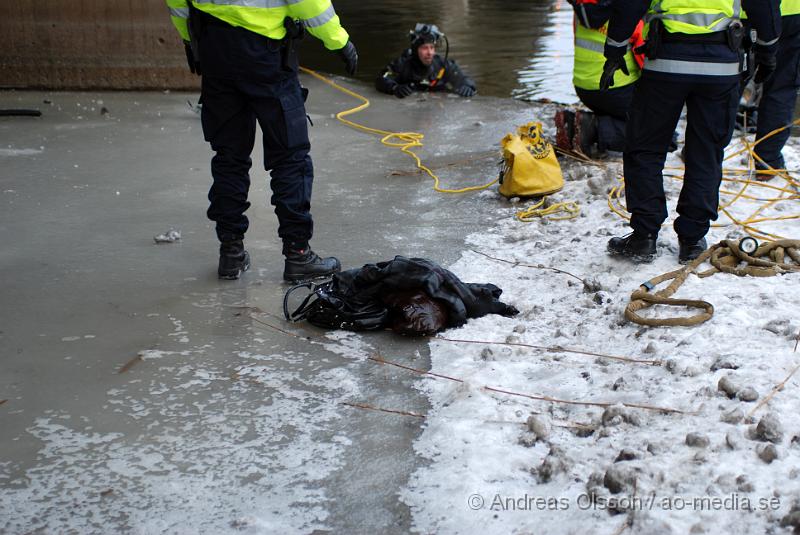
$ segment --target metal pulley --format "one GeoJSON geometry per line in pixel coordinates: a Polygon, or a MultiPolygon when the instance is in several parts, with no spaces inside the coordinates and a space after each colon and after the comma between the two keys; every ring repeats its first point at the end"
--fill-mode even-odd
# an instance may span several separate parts
{"type": "Polygon", "coordinates": [[[748,236],[741,239],[738,244],[739,250],[748,255],[753,255],[757,250],[759,245],[756,239],[748,236]]]}

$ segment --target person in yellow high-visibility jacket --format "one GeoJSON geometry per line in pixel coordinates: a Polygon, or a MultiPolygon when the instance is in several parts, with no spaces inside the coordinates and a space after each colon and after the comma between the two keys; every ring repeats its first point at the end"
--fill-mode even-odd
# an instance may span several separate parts
{"type": "Polygon", "coordinates": [[[263,134],[265,169],[271,172],[272,203],[279,221],[278,234],[283,242],[284,266],[283,279],[291,281],[327,276],[340,270],[340,262],[334,257],[321,258],[311,250],[309,244],[313,231],[310,203],[313,175],[306,111],[304,105],[306,92],[299,84],[296,43],[306,31],[323,42],[326,48],[340,54],[350,75],[356,72],[358,55],[330,0],[166,0],[172,21],[184,42],[190,71],[202,75],[201,116],[204,135],[215,154],[211,163],[213,182],[208,195],[210,203],[207,216],[215,222],[220,248],[218,275],[220,279],[236,279],[250,267],[250,258],[243,241],[250,222],[244,214],[248,208],[249,174],[257,122],[263,134]]]}
{"type": "MultiPolygon", "coordinates": [[[[776,70],[773,76],[763,84],[763,89],[758,108],[756,139],[760,139],[775,130],[787,125],[792,122],[798,94],[800,90],[800,0],[781,0],[781,36],[778,42],[778,49],[776,57],[776,70]]],[[[792,131],[788,128],[760,142],[755,148],[756,153],[764,162],[756,161],[757,169],[785,169],[786,165],[782,154],[782,150],[792,131]]],[[[761,180],[769,180],[776,175],[764,173],[756,176],[761,180]]]]}
{"type": "Polygon", "coordinates": [[[629,36],[640,19],[645,19],[646,55],[641,77],[636,86],[626,126],[626,145],[623,157],[626,205],[631,214],[630,225],[633,232],[625,236],[611,238],[607,245],[608,254],[630,258],[636,262],[651,262],[657,255],[658,234],[668,214],[662,174],[669,143],[685,105],[687,121],[684,150],[685,174],[676,208],[678,215],[673,225],[678,238],[678,262],[687,263],[698,257],[707,247],[706,235],[712,221],[717,219],[724,150],[732,138],[739,98],[739,88],[744,65],[743,43],[746,31],[742,20],[743,9],[757,35],[754,52],[756,82],[766,81],[775,69],[775,55],[781,30],[779,0],[614,0],[604,52],[606,59],[600,87],[606,89],[613,85],[616,70],[628,71],[625,58],[629,45],[629,36]]]}
{"type": "MultiPolygon", "coordinates": [[[[625,57],[629,73],[616,72],[614,88],[608,91],[600,91],[599,86],[605,60],[603,53],[609,19],[611,14],[611,0],[568,0],[574,11],[574,54],[573,83],[577,95],[581,101],[592,113],[579,110],[561,109],[557,111],[555,120],[557,128],[556,144],[563,148],[578,150],[591,156],[595,145],[600,153],[610,150],[620,152],[624,149],[625,125],[635,83],[640,75],[640,59],[633,55],[633,44],[625,57]]],[[[633,36],[641,36],[641,25],[639,25],[633,36]]]]}

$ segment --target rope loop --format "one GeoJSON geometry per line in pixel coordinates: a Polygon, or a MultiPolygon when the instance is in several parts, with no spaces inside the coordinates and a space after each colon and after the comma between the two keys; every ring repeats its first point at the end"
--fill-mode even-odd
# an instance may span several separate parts
{"type": "Polygon", "coordinates": [[[762,244],[750,255],[741,250],[737,240],[724,240],[712,246],[685,267],[659,275],[644,283],[631,294],[631,301],[625,308],[624,317],[634,323],[647,326],[694,326],[710,320],[714,312],[713,304],[703,300],[677,299],[671,298],[692,272],[702,278],[721,272],[741,276],[767,277],[787,273],[800,272],[800,240],[780,240],[762,244]],[[644,317],[639,312],[655,305],[686,307],[702,311],[692,316],[679,316],[663,318],[644,317]],[[710,270],[697,272],[698,267],[707,261],[713,266],[710,270]],[[650,293],[657,286],[670,280],[668,287],[654,293],[650,293]]]}

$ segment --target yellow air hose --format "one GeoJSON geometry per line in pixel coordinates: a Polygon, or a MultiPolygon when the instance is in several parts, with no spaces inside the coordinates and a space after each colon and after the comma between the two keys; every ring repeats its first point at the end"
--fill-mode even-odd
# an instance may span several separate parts
{"type": "Polygon", "coordinates": [[[386,146],[396,148],[413,158],[418,169],[424,172],[432,178],[434,182],[433,190],[443,193],[463,193],[487,189],[498,181],[497,179],[483,185],[466,187],[459,189],[449,189],[440,187],[440,178],[428,167],[423,164],[420,158],[412,149],[418,147],[423,147],[424,134],[416,132],[395,132],[369,127],[344,118],[364,110],[370,106],[369,99],[351,90],[346,88],[310,69],[300,66],[301,71],[310,75],[328,85],[362,102],[360,105],[337,113],[336,117],[340,122],[357,130],[375,135],[381,136],[381,143],[386,146]]]}
{"type": "Polygon", "coordinates": [[[549,217],[552,220],[565,220],[577,218],[580,213],[580,208],[577,202],[571,201],[562,202],[547,204],[546,201],[547,197],[544,197],[531,206],[514,214],[518,220],[524,222],[531,222],[539,218],[549,217]],[[555,214],[566,214],[558,216],[555,214]]]}
{"type": "MultiPolygon", "coordinates": [[[[345,118],[364,110],[370,106],[370,100],[359,94],[308,68],[300,67],[301,71],[317,79],[339,91],[360,101],[359,105],[336,114],[337,120],[350,127],[366,133],[381,136],[381,143],[386,146],[396,148],[413,158],[418,169],[426,173],[434,182],[433,189],[438,192],[456,194],[484,190],[497,183],[497,178],[485,184],[457,189],[449,189],[440,187],[440,178],[428,167],[422,163],[421,159],[412,149],[423,146],[424,134],[416,132],[397,132],[384,130],[363,125],[345,118]]],[[[517,219],[526,223],[537,217],[547,217],[558,220],[571,219],[578,216],[579,210],[576,202],[552,203],[546,208],[540,209],[544,204],[544,197],[537,204],[516,214],[517,219]],[[567,215],[553,218],[554,214],[563,212],[567,215]]]]}

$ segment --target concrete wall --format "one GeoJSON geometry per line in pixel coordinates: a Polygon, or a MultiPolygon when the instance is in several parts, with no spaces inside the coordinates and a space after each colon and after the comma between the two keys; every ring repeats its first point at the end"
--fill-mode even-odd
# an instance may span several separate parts
{"type": "Polygon", "coordinates": [[[199,87],[199,79],[188,73],[182,44],[170,21],[164,0],[1,0],[0,5],[0,87],[9,88],[98,89],[193,89],[199,87]]]}

